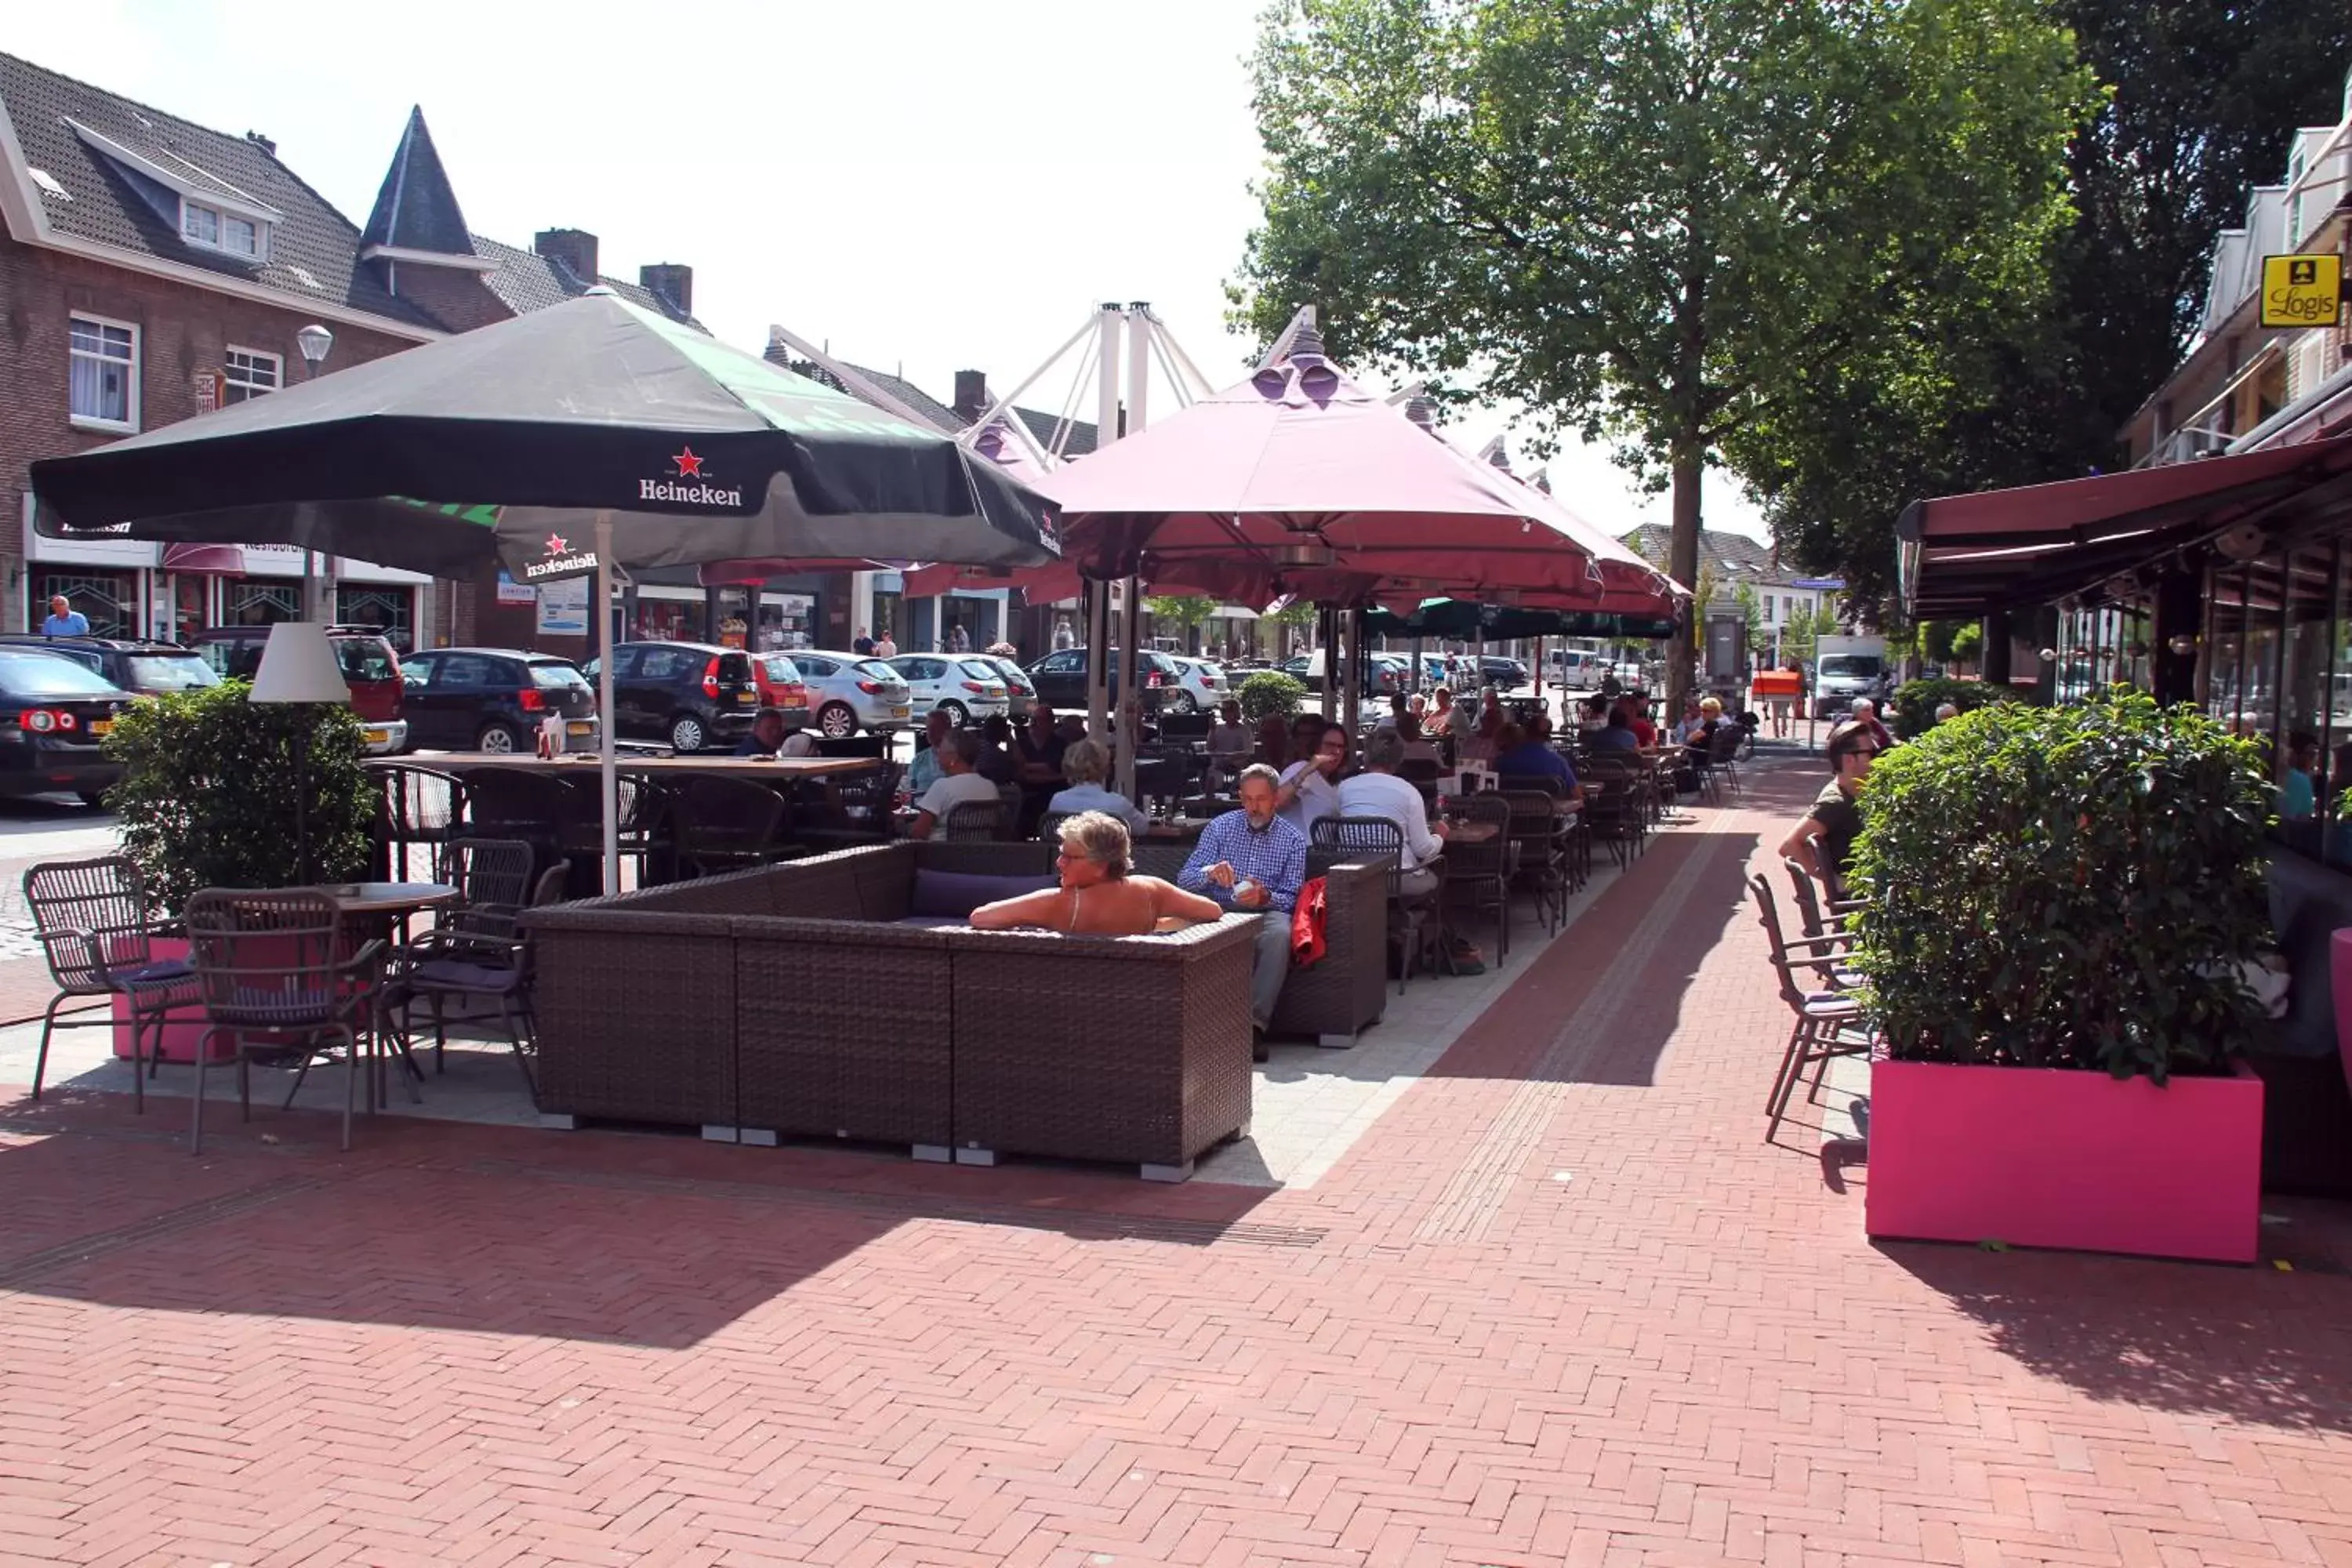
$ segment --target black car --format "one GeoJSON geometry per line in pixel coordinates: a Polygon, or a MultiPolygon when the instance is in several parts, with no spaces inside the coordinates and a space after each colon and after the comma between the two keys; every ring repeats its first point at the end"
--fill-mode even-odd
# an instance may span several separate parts
{"type": "Polygon", "coordinates": [[[47,637],[37,634],[0,634],[0,647],[16,647],[38,648],[68,658],[123,689],[140,695],[156,695],[217,685],[220,678],[210,661],[197,649],[166,642],[94,637],[47,637]]]}
{"type": "MultiPolygon", "coordinates": [[[[750,730],[761,699],[751,657],[744,650],[706,644],[656,641],[618,644],[613,651],[616,739],[660,740],[680,753],[734,747],[750,730]]],[[[597,663],[592,659],[583,671],[593,688],[597,679],[597,663]]]]}
{"type": "Polygon", "coordinates": [[[100,805],[103,792],[121,779],[121,766],[102,755],[102,741],[132,695],[63,653],[17,644],[0,647],[0,795],[14,797],[49,793],[72,793],[90,806],[100,805]]]}
{"type": "Polygon", "coordinates": [[[1480,656],[1479,662],[1482,685],[1505,687],[1514,689],[1528,684],[1531,678],[1528,666],[1518,659],[1501,656],[1480,656]]]}
{"type": "Polygon", "coordinates": [[[539,726],[551,714],[565,720],[567,750],[592,750],[597,743],[596,695],[578,668],[562,658],[503,648],[456,647],[420,651],[401,663],[408,746],[506,753],[534,752],[539,726]]]}
{"type": "MultiPolygon", "coordinates": [[[[1084,710],[1087,704],[1087,649],[1077,647],[1053,652],[1026,668],[1037,702],[1055,708],[1084,710]]],[[[1142,668],[1139,695],[1141,711],[1156,715],[1163,702],[1181,684],[1181,671],[1170,656],[1147,649],[1139,655],[1142,668]]],[[[1114,649],[1109,675],[1111,700],[1115,705],[1122,700],[1122,676],[1131,668],[1114,649]]]]}

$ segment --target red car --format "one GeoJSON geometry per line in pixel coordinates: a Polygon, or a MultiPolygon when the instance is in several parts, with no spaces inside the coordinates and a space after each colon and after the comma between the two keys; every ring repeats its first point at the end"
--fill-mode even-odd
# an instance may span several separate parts
{"type": "Polygon", "coordinates": [[[762,707],[774,707],[782,711],[788,728],[799,728],[810,722],[810,692],[802,672],[786,653],[756,651],[750,656],[762,707]]]}
{"type": "MultiPolygon", "coordinates": [[[[370,755],[394,755],[406,748],[407,728],[403,710],[404,684],[395,650],[376,628],[361,626],[333,626],[327,632],[351,694],[351,707],[364,727],[364,742],[370,755]]],[[[266,626],[213,627],[194,634],[193,645],[207,658],[224,679],[251,679],[257,670],[269,628],[266,626]]]]}

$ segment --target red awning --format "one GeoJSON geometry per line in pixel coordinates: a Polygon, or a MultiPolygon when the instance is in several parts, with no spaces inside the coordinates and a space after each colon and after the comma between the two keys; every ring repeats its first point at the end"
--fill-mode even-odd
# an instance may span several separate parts
{"type": "Polygon", "coordinates": [[[2274,534],[2352,526],[2352,438],[2337,438],[2099,476],[1915,502],[1897,519],[1898,576],[1907,613],[1920,618],[1958,618],[2043,604],[2086,590],[2231,527],[2251,523],[2274,534]]]}

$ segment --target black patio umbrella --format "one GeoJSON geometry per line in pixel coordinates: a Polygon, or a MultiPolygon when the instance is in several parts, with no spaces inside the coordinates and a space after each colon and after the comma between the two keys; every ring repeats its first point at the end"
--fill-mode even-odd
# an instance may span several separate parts
{"type": "Polygon", "coordinates": [[[612,560],[625,567],[686,565],[747,556],[815,561],[915,560],[1025,567],[1054,559],[1050,504],[941,432],[920,428],[602,291],[553,308],[408,351],[74,456],[33,464],[39,531],[67,538],[101,533],[175,542],[287,544],[445,576],[467,576],[499,558],[520,582],[584,574],[597,565],[595,526],[610,523],[612,560]]]}
{"type": "MultiPolygon", "coordinates": [[[[610,605],[613,568],[692,564],[745,557],[850,563],[875,558],[1031,567],[1055,559],[1050,503],[940,432],[919,428],[598,289],[549,310],[428,344],[101,447],[32,465],[37,529],[57,537],[122,536],[174,542],[282,543],[445,576],[467,575],[502,559],[518,582],[539,583],[595,572],[599,604],[610,605]]],[[[600,661],[606,889],[616,879],[612,659],[600,661]]]]}

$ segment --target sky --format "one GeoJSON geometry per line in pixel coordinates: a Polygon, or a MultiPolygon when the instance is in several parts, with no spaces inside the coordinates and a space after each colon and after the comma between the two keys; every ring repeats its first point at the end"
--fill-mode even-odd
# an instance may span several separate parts
{"type": "MultiPolygon", "coordinates": [[[[1252,345],[1224,327],[1225,294],[1257,210],[1249,186],[1261,169],[1246,66],[1261,0],[1165,0],[1154,5],[1039,0],[1003,6],[906,0],[870,5],[691,3],[555,5],[412,0],[393,9],[200,0],[79,0],[72,5],[7,6],[0,48],[215,129],[269,135],[281,161],[358,223],[365,220],[412,105],[420,106],[473,232],[527,247],[539,229],[575,226],[598,236],[603,271],[633,279],[641,264],[680,261],[694,268],[694,313],[721,339],[757,350],[777,323],[852,362],[902,374],[946,402],[958,369],[982,369],[999,393],[1029,376],[1107,300],[1147,300],[1213,384],[1240,380],[1252,345]]],[[[1602,449],[1570,447],[1549,463],[1556,493],[1612,533],[1667,518],[1664,498],[1639,495],[1602,449]]],[[[1765,535],[1734,479],[1708,476],[1706,525],[1765,535]]],[[[1467,414],[1448,434],[1474,450],[1507,427],[1508,410],[1467,414]]],[[[1023,403],[1059,410],[1077,365],[1067,358],[1023,403]]]]}

